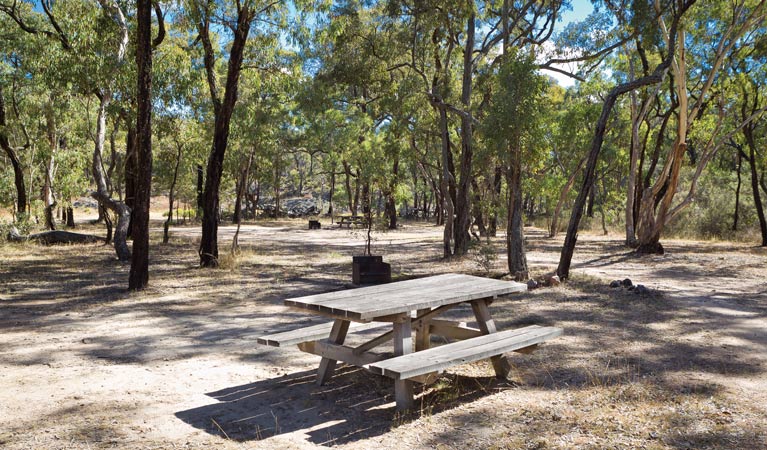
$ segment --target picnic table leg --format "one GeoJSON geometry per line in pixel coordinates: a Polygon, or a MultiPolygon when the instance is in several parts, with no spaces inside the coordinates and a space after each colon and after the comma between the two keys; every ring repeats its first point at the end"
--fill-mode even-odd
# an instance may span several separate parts
{"type": "MultiPolygon", "coordinates": [[[[331,329],[329,341],[334,344],[342,345],[344,341],[349,328],[350,322],[346,320],[336,319],[331,329]]],[[[321,360],[318,370],[316,382],[319,385],[323,385],[333,374],[337,361],[329,358],[323,357],[321,360]]]]}
{"type": "MultiPolygon", "coordinates": [[[[480,330],[484,334],[495,333],[497,330],[494,321],[491,316],[489,311],[487,299],[479,299],[471,302],[472,308],[480,330]]],[[[502,354],[491,358],[491,361],[497,377],[506,379],[511,369],[509,362],[502,354]]]]}
{"type": "MultiPolygon", "coordinates": [[[[412,323],[409,313],[393,323],[394,329],[394,338],[393,340],[395,357],[407,354],[412,353],[413,349],[412,334],[412,323]]],[[[408,380],[395,380],[394,384],[396,405],[397,410],[406,410],[412,408],[414,402],[413,397],[413,382],[408,380]]]]}
{"type": "MultiPolygon", "coordinates": [[[[430,347],[430,327],[428,318],[420,321],[420,323],[416,329],[416,351],[419,351],[427,349],[430,347]]],[[[417,317],[427,313],[431,311],[431,309],[421,309],[417,311],[417,317]]]]}

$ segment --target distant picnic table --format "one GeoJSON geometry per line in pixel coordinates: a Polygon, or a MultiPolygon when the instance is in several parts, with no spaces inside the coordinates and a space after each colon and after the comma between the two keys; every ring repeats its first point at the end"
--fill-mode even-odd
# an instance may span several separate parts
{"type": "Polygon", "coordinates": [[[350,229],[352,225],[357,226],[363,227],[367,227],[367,221],[366,217],[357,215],[353,215],[351,216],[339,216],[340,220],[338,223],[339,228],[345,226],[350,229]]]}
{"type": "Polygon", "coordinates": [[[312,314],[332,318],[331,322],[260,337],[258,343],[279,347],[296,344],[303,351],[321,356],[316,382],[321,385],[332,376],[337,361],[361,367],[378,374],[393,378],[397,410],[410,409],[413,405],[413,382],[429,383],[437,379],[437,375],[452,366],[490,358],[497,376],[505,378],[511,366],[501,354],[512,351],[527,353],[533,350],[540,344],[561,334],[561,328],[534,326],[511,330],[498,331],[488,308],[491,302],[499,296],[526,291],[526,284],[452,273],[380,285],[321,294],[284,300],[285,305],[312,314]],[[477,322],[477,329],[462,323],[436,318],[461,303],[470,303],[477,322]],[[355,347],[343,345],[348,333],[372,329],[380,331],[377,336],[355,347]],[[430,335],[444,336],[456,341],[445,345],[431,347],[430,335]],[[393,341],[394,352],[389,354],[372,351],[389,341],[393,341]]]}

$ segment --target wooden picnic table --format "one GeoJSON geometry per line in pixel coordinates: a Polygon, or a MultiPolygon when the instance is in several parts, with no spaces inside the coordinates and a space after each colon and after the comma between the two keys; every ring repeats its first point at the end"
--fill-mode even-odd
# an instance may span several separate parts
{"type": "Polygon", "coordinates": [[[409,409],[413,403],[413,382],[431,382],[444,369],[455,365],[490,358],[497,376],[505,378],[510,367],[501,353],[512,351],[528,351],[544,341],[562,333],[558,328],[532,326],[517,330],[498,332],[488,306],[498,296],[526,291],[526,284],[452,273],[374,286],[287,299],[283,304],[303,311],[332,318],[334,322],[261,337],[259,343],[275,346],[295,344],[302,350],[322,357],[317,376],[317,383],[322,384],[332,376],[337,361],[366,368],[371,371],[393,378],[397,409],[409,409]],[[470,303],[479,328],[471,328],[465,324],[435,318],[462,303],[470,303]],[[380,327],[381,334],[355,347],[344,345],[347,332],[380,327]],[[450,344],[430,348],[431,333],[458,340],[450,344]],[[393,356],[371,351],[391,340],[395,351],[393,356]]]}
{"type": "Polygon", "coordinates": [[[345,226],[350,229],[352,225],[357,226],[367,226],[367,221],[365,216],[353,215],[351,216],[340,216],[340,220],[338,223],[339,228],[345,226]]]}

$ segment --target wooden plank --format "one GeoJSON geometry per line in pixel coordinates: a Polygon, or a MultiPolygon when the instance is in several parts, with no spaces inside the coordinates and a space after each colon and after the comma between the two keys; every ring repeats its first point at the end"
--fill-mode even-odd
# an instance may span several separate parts
{"type": "MultiPolygon", "coordinates": [[[[501,282],[468,276],[458,279],[452,279],[439,283],[391,293],[378,293],[352,299],[341,299],[331,302],[324,302],[318,305],[320,310],[329,308],[353,312],[368,311],[381,311],[376,315],[395,314],[380,307],[389,305],[408,305],[412,299],[425,300],[438,300],[444,298],[452,298],[454,294],[478,292],[483,294],[487,292],[484,296],[488,297],[496,295],[496,291],[510,289],[518,283],[510,282],[501,282]]],[[[527,285],[523,285],[525,290],[527,285]]],[[[440,303],[434,306],[440,306],[440,303]]]]}
{"type": "Polygon", "coordinates": [[[385,293],[391,293],[416,289],[422,286],[428,286],[434,284],[444,283],[453,279],[459,279],[469,276],[461,274],[449,273],[428,277],[401,281],[393,283],[336,291],[293,298],[285,300],[285,304],[289,306],[294,303],[307,305],[314,304],[320,305],[325,301],[335,301],[342,298],[363,297],[385,293]]]}
{"type": "Polygon", "coordinates": [[[539,344],[562,334],[562,328],[530,326],[521,329],[504,331],[481,336],[390,359],[371,364],[365,367],[369,370],[399,380],[404,380],[417,376],[446,369],[453,366],[488,358],[489,357],[539,344]]]}
{"type": "Polygon", "coordinates": [[[384,299],[364,305],[359,305],[347,310],[350,317],[355,317],[363,320],[383,315],[417,309],[432,308],[448,304],[454,304],[523,291],[512,287],[490,289],[486,287],[476,285],[459,289],[449,286],[434,290],[428,295],[410,295],[392,299],[384,299]]]}
{"type": "MultiPolygon", "coordinates": [[[[387,342],[393,338],[393,330],[374,338],[354,348],[356,353],[361,353],[372,349],[387,342]]],[[[412,324],[415,328],[421,326],[422,321],[427,320],[443,312],[453,308],[456,305],[446,305],[438,308],[426,310],[421,310],[422,312],[414,317],[410,317],[413,319],[412,324]]],[[[382,320],[395,322],[401,319],[402,314],[384,318],[376,318],[376,320],[382,320]]]]}
{"type": "Polygon", "coordinates": [[[334,344],[324,341],[312,341],[298,344],[299,349],[305,352],[321,356],[330,360],[334,360],[361,367],[365,365],[384,360],[390,357],[384,354],[379,354],[367,352],[362,354],[355,354],[352,347],[334,344]]]}
{"type": "MultiPolygon", "coordinates": [[[[293,306],[313,310],[320,310],[345,316],[346,311],[356,311],[365,304],[369,310],[371,306],[379,306],[384,303],[394,301],[401,304],[403,297],[416,297],[429,296],[444,297],[452,290],[457,290],[459,286],[463,287],[467,284],[476,284],[475,289],[495,291],[502,288],[505,292],[499,294],[526,290],[526,285],[519,283],[496,280],[458,274],[447,274],[432,277],[347,290],[290,299],[285,300],[285,306],[293,306]]],[[[378,316],[403,312],[399,310],[395,312],[386,312],[377,314],[378,316]]],[[[493,291],[486,296],[496,295],[493,291]]]]}
{"type": "Polygon", "coordinates": [[[431,308],[444,305],[471,301],[483,298],[490,298],[511,293],[524,291],[528,288],[524,284],[511,282],[498,282],[494,280],[487,280],[493,283],[474,280],[463,280],[459,283],[451,283],[432,287],[425,291],[408,292],[395,295],[375,295],[353,301],[324,302],[323,304],[311,305],[313,309],[343,316],[355,320],[371,320],[381,316],[397,314],[419,309],[431,308]]]}
{"type": "MultiPolygon", "coordinates": [[[[411,318],[409,314],[403,315],[402,320],[394,323],[394,351],[395,357],[407,355],[412,353],[413,349],[411,318]]],[[[413,382],[405,379],[395,379],[394,385],[396,406],[397,410],[406,410],[412,408],[414,399],[413,394],[413,382]]]]}
{"type": "MultiPolygon", "coordinates": [[[[277,347],[292,345],[304,342],[327,338],[333,325],[333,322],[324,323],[273,334],[261,336],[256,339],[259,344],[277,347]]],[[[375,323],[352,323],[349,328],[350,332],[355,332],[378,328],[387,327],[389,324],[375,323]]]]}
{"type": "Polygon", "coordinates": [[[453,339],[464,340],[483,335],[482,331],[476,328],[469,327],[464,323],[456,323],[451,321],[441,320],[432,320],[430,324],[430,329],[431,333],[440,336],[453,339]]]}
{"type": "MultiPolygon", "coordinates": [[[[344,341],[349,328],[350,322],[348,321],[338,319],[334,321],[328,341],[333,344],[343,344],[344,341]]],[[[323,357],[320,362],[317,375],[316,383],[319,385],[323,385],[332,375],[335,369],[336,364],[336,360],[331,358],[323,357]]]]}
{"type": "MultiPolygon", "coordinates": [[[[441,282],[437,280],[432,280],[427,284],[423,282],[416,284],[409,284],[411,280],[348,290],[336,292],[331,295],[308,301],[297,299],[291,299],[285,300],[285,305],[317,311],[322,311],[343,316],[355,317],[360,315],[352,312],[364,304],[380,304],[407,296],[418,296],[429,295],[429,290],[457,283],[467,283],[473,281],[464,279],[453,280],[447,279],[441,282]]],[[[398,311],[390,314],[398,314],[403,311],[398,311]]],[[[380,316],[385,314],[376,314],[380,316]]]]}
{"type": "MultiPolygon", "coordinates": [[[[489,310],[487,301],[478,300],[473,302],[472,303],[472,309],[475,315],[479,329],[484,334],[496,333],[496,327],[489,310]]],[[[491,362],[497,377],[503,379],[507,377],[511,369],[509,362],[501,355],[491,357],[491,362]]]]}

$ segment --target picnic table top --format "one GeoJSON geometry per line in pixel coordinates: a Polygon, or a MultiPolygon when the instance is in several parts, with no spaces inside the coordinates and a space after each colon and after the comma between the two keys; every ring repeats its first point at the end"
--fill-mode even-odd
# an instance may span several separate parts
{"type": "Polygon", "coordinates": [[[451,273],[367,287],[346,290],[289,299],[284,302],[286,306],[329,314],[338,317],[361,321],[369,321],[382,317],[411,312],[420,309],[437,307],[485,298],[493,298],[498,296],[527,290],[526,284],[509,281],[504,281],[461,274],[451,273]]]}

